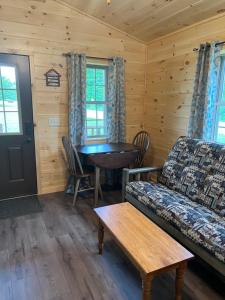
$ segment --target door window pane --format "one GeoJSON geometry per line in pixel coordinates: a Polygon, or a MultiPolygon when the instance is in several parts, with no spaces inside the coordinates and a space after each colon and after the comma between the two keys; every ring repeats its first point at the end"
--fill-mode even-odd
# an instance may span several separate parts
{"type": "Polygon", "coordinates": [[[15,90],[3,90],[3,95],[4,101],[5,111],[18,111],[18,106],[17,95],[17,91],[15,90]]]}
{"type": "Polygon", "coordinates": [[[15,133],[20,131],[19,119],[18,112],[6,112],[5,115],[6,124],[6,128],[8,133],[15,133]]]}
{"type": "MultiPolygon", "coordinates": [[[[0,111],[3,111],[3,97],[1,89],[0,92],[0,111]]],[[[1,81],[0,80],[0,82],[1,82],[1,81]]]]}
{"type": "Polygon", "coordinates": [[[2,112],[0,112],[0,134],[4,134],[6,132],[5,129],[5,122],[4,113],[2,112]]]}
{"type": "Polygon", "coordinates": [[[0,65],[0,110],[1,114],[0,125],[0,134],[22,134],[21,123],[21,116],[20,105],[18,95],[18,91],[16,79],[16,67],[10,66],[0,65]]]}
{"type": "Polygon", "coordinates": [[[2,84],[2,88],[5,89],[16,89],[16,78],[15,67],[7,66],[1,66],[1,70],[2,84]]]}

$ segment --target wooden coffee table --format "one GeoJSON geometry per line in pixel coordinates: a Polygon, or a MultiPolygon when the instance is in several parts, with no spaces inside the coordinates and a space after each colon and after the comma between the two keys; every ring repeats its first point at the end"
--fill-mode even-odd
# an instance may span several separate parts
{"type": "Polygon", "coordinates": [[[140,272],[141,274],[143,285],[143,300],[147,300],[151,299],[151,283],[154,275],[170,270],[176,269],[176,300],[180,300],[183,285],[185,269],[186,269],[188,260],[193,258],[193,255],[155,224],[129,203],[123,203],[97,208],[96,207],[95,211],[99,219],[99,229],[98,233],[99,245],[99,254],[102,254],[104,238],[104,228],[108,229],[119,245],[128,256],[140,272]]]}

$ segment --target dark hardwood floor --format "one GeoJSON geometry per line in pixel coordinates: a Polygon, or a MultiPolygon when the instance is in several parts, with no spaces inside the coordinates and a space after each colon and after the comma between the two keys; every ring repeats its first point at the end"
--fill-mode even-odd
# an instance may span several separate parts
{"type": "MultiPolygon", "coordinates": [[[[96,219],[91,207],[91,199],[79,198],[76,209],[71,207],[72,197],[60,193],[40,196],[40,200],[43,206],[43,212],[11,219],[0,220],[0,300],[10,300],[114,300],[134,300],[141,299],[141,282],[139,274],[107,233],[103,256],[97,255],[97,234],[96,219]]],[[[224,283],[197,262],[193,261],[189,266],[185,279],[185,285],[183,295],[183,300],[218,300],[225,299],[225,290],[224,283]]],[[[169,300],[174,298],[174,274],[168,273],[153,279],[153,300],[169,300]]],[[[116,202],[120,197],[117,193],[107,193],[106,201],[103,205],[116,202]]]]}

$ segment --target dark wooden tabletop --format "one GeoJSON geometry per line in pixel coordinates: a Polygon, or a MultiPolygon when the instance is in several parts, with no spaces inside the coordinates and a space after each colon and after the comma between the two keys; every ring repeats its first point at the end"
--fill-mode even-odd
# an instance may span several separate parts
{"type": "Polygon", "coordinates": [[[82,154],[87,155],[101,154],[108,153],[114,153],[127,152],[138,151],[139,149],[138,147],[128,143],[110,143],[106,144],[92,144],[88,145],[80,146],[77,147],[77,151],[82,154]]]}

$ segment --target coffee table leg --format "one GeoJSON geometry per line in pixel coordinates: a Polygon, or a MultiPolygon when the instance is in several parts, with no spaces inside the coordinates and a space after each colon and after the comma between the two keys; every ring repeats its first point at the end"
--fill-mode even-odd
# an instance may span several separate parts
{"type": "Polygon", "coordinates": [[[152,289],[151,290],[152,282],[152,278],[153,280],[152,276],[145,276],[142,280],[142,285],[143,291],[142,300],[149,300],[151,299],[152,289]]]}
{"type": "Polygon", "coordinates": [[[101,255],[103,250],[104,240],[104,227],[100,219],[99,220],[98,235],[98,244],[99,254],[101,255]]]}
{"type": "Polygon", "coordinates": [[[184,262],[179,265],[179,266],[176,270],[176,295],[175,299],[177,300],[181,300],[182,298],[182,291],[184,283],[184,275],[187,265],[187,264],[188,263],[184,262]]]}

